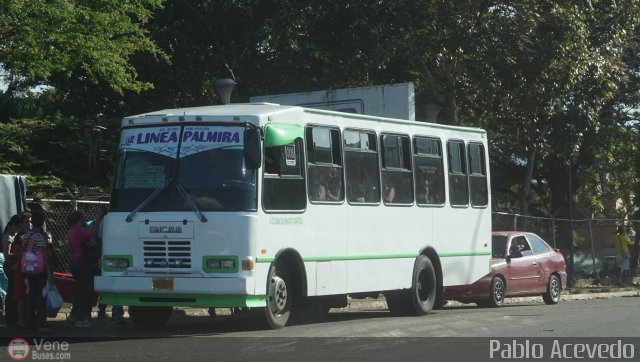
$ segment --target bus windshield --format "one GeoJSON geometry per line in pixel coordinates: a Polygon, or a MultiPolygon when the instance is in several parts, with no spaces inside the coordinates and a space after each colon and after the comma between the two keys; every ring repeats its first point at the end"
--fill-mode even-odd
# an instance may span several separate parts
{"type": "Polygon", "coordinates": [[[193,211],[188,199],[196,203],[200,211],[253,211],[257,209],[256,185],[257,170],[247,169],[244,164],[243,128],[223,126],[180,126],[178,127],[158,127],[125,129],[122,133],[116,173],[111,198],[110,211],[131,212],[147,201],[141,211],[193,211]],[[179,184],[188,194],[182,196],[178,189],[179,184]],[[154,192],[158,194],[147,200],[154,192]]]}

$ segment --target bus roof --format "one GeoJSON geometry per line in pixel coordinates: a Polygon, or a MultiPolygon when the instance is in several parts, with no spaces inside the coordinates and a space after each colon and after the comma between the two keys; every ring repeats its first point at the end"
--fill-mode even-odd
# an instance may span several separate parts
{"type": "Polygon", "coordinates": [[[423,122],[366,115],[300,107],[296,106],[281,105],[272,103],[234,103],[234,104],[166,109],[135,115],[127,116],[122,119],[122,127],[129,126],[135,121],[136,124],[155,123],[166,117],[171,118],[179,117],[192,118],[199,116],[245,116],[266,117],[278,114],[293,112],[301,112],[331,116],[337,116],[345,118],[412,125],[420,125],[443,129],[464,131],[476,133],[486,133],[483,129],[472,127],[465,127],[423,122]]]}
{"type": "Polygon", "coordinates": [[[257,116],[262,116],[269,115],[295,109],[302,111],[301,107],[289,106],[285,106],[269,103],[236,103],[236,104],[205,106],[181,108],[159,110],[136,115],[124,116],[122,126],[128,125],[128,121],[132,119],[136,119],[148,117],[156,119],[160,117],[198,116],[227,116],[234,115],[257,116]]]}

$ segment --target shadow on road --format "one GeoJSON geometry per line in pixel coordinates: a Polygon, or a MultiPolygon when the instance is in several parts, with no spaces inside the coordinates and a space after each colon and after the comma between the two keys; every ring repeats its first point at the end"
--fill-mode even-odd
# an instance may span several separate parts
{"type": "MultiPolygon", "coordinates": [[[[233,336],[237,333],[246,332],[264,331],[265,335],[271,335],[270,331],[260,328],[249,315],[227,315],[219,316],[197,315],[188,315],[182,310],[175,310],[167,324],[163,327],[151,329],[131,324],[122,326],[106,321],[96,321],[93,326],[85,328],[77,328],[68,322],[63,320],[50,321],[51,327],[49,331],[39,331],[35,333],[27,329],[0,326],[0,340],[9,340],[16,337],[28,338],[41,337],[50,340],[65,340],[70,342],[95,341],[112,341],[136,339],[206,336],[221,336],[226,335],[233,336]]],[[[337,323],[380,318],[393,318],[387,310],[360,311],[333,311],[321,320],[294,323],[293,325],[308,325],[328,323],[337,323]]]]}

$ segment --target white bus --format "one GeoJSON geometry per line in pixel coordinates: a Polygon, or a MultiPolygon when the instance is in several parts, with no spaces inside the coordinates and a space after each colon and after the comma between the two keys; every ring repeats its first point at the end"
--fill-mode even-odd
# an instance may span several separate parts
{"type": "Polygon", "coordinates": [[[424,315],[443,303],[443,287],[473,283],[491,270],[491,214],[486,132],[476,128],[457,127],[263,103],[171,109],[123,118],[117,165],[109,211],[104,220],[102,274],[94,281],[104,304],[127,305],[133,323],[154,326],[166,324],[174,307],[247,308],[271,328],[282,328],[292,318],[326,313],[330,308],[347,306],[347,294],[354,298],[384,294],[391,313],[424,315]]]}

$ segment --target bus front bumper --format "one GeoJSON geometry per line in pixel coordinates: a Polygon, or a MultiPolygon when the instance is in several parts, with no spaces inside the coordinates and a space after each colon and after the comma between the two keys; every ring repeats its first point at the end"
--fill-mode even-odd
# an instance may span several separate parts
{"type": "Polygon", "coordinates": [[[264,295],[254,295],[254,278],[195,278],[173,277],[158,277],[144,276],[136,277],[96,276],[94,280],[95,288],[100,294],[101,304],[136,306],[173,306],[196,307],[219,307],[223,308],[242,307],[266,307],[266,300],[264,295]]]}

